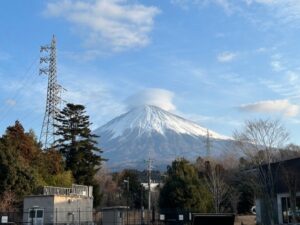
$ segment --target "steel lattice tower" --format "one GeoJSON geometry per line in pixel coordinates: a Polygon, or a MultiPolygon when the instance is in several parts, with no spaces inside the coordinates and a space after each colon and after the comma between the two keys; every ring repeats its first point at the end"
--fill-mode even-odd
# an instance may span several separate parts
{"type": "Polygon", "coordinates": [[[56,117],[60,110],[60,106],[61,100],[60,96],[61,90],[61,86],[57,82],[57,75],[56,52],[56,40],[54,34],[50,45],[41,46],[40,50],[41,54],[40,61],[41,67],[39,73],[47,75],[48,77],[47,97],[46,102],[46,108],[44,117],[40,137],[40,141],[43,145],[44,149],[49,149],[53,144],[55,140],[55,135],[56,126],[55,128],[56,121],[55,117],[56,117]]]}
{"type": "Polygon", "coordinates": [[[210,134],[208,129],[207,128],[206,142],[205,140],[206,153],[206,157],[208,157],[208,159],[211,155],[211,151],[212,145],[211,141],[210,137],[211,139],[211,134],[210,134]]]}

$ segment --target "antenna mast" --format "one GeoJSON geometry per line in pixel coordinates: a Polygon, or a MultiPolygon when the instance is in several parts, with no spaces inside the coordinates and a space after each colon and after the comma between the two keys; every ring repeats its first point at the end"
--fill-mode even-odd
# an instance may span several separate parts
{"type": "Polygon", "coordinates": [[[205,141],[206,153],[206,157],[209,158],[211,153],[211,149],[212,145],[211,147],[212,143],[211,145],[211,139],[210,141],[211,134],[210,134],[208,129],[207,128],[206,142],[205,141]]]}
{"type": "Polygon", "coordinates": [[[48,76],[47,98],[46,103],[46,108],[43,121],[40,137],[40,141],[43,145],[44,149],[49,149],[53,144],[55,140],[55,134],[54,136],[56,130],[55,126],[56,122],[55,118],[60,110],[60,105],[61,101],[60,94],[62,88],[57,82],[57,75],[56,52],[56,39],[53,34],[52,40],[50,45],[41,46],[40,50],[41,54],[40,61],[41,67],[39,71],[39,75],[44,74],[48,76]]]}
{"type": "Polygon", "coordinates": [[[151,178],[152,164],[153,160],[149,157],[150,158],[146,161],[148,164],[147,168],[148,172],[148,209],[150,212],[151,208],[151,178]]]}

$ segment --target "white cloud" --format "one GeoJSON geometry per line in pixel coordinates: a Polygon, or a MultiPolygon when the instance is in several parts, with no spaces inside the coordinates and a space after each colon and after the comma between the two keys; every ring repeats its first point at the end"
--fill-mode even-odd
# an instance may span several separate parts
{"type": "Polygon", "coordinates": [[[270,64],[273,71],[278,72],[285,70],[285,68],[282,62],[282,55],[278,54],[274,54],[271,56],[271,60],[270,64]]]}
{"type": "Polygon", "coordinates": [[[268,79],[260,79],[260,82],[272,91],[282,96],[282,98],[287,99],[293,99],[293,101],[295,101],[299,102],[300,98],[300,68],[290,63],[291,60],[288,60],[282,57],[283,56],[279,54],[275,54],[271,56],[271,61],[270,63],[273,70],[277,72],[281,72],[278,75],[274,74],[275,75],[268,79]]]}
{"type": "Polygon", "coordinates": [[[230,2],[232,1],[228,0],[171,0],[171,3],[179,6],[184,9],[188,9],[191,5],[194,6],[198,6],[202,7],[210,4],[214,4],[223,8],[227,14],[231,14],[235,9],[235,5],[230,2]]]}
{"type": "Polygon", "coordinates": [[[220,62],[227,63],[225,62],[230,62],[234,60],[236,58],[237,54],[232,52],[221,52],[223,53],[219,53],[217,56],[217,60],[220,62]]]}
{"type": "Polygon", "coordinates": [[[126,101],[126,104],[127,102],[129,108],[138,107],[138,106],[147,105],[153,105],[161,108],[167,111],[174,111],[176,108],[173,102],[174,93],[170,91],[163,89],[152,88],[150,89],[146,89],[139,92],[129,97],[126,101]]]}
{"type": "Polygon", "coordinates": [[[16,105],[16,101],[12,99],[8,99],[5,101],[6,105],[11,106],[11,107],[16,105]]]}
{"type": "Polygon", "coordinates": [[[274,60],[273,61],[272,60],[270,64],[272,68],[275,72],[279,72],[283,70],[284,70],[284,68],[280,61],[274,60]]]}
{"type": "Polygon", "coordinates": [[[80,0],[76,1],[68,0],[61,0],[48,3],[44,15],[51,17],[59,17],[63,18],[79,29],[76,29],[76,33],[79,33],[84,39],[86,46],[93,49],[103,49],[98,46],[105,46],[114,51],[118,51],[125,50],[130,48],[146,46],[150,41],[149,34],[152,31],[155,17],[160,11],[157,7],[147,6],[137,3],[130,3],[124,0],[96,0],[86,1],[80,0]]]}
{"type": "MultiPolygon", "coordinates": [[[[258,21],[257,18],[253,18],[253,16],[249,17],[248,11],[249,7],[257,5],[265,7],[266,13],[279,20],[274,23],[277,27],[278,23],[288,24],[292,26],[299,26],[299,23],[292,23],[295,22],[300,22],[300,0],[243,0],[239,1],[235,0],[171,0],[172,3],[178,5],[183,8],[188,10],[188,8],[196,5],[201,7],[212,4],[216,5],[224,9],[224,11],[228,14],[236,13],[240,13],[245,16],[252,21],[258,21]]],[[[273,23],[270,21],[268,21],[268,24],[273,23]]]]}
{"type": "Polygon", "coordinates": [[[291,103],[286,99],[282,99],[284,100],[272,100],[262,101],[254,103],[241,105],[239,108],[244,111],[254,112],[263,113],[278,113],[282,114],[287,117],[294,117],[298,115],[299,111],[299,106],[291,103]]]}
{"type": "Polygon", "coordinates": [[[290,83],[293,83],[299,80],[299,74],[293,71],[290,71],[290,70],[286,72],[286,77],[290,83]]]}
{"type": "Polygon", "coordinates": [[[298,0],[245,0],[248,5],[255,4],[259,4],[263,5],[267,7],[271,10],[272,15],[273,15],[285,23],[288,23],[300,20],[300,1],[298,0]]]}

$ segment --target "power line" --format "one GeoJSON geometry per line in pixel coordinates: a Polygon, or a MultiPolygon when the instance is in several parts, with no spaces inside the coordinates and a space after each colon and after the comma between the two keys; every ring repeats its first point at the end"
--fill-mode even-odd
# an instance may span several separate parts
{"type": "MultiPolygon", "coordinates": [[[[29,80],[31,77],[32,73],[30,73],[33,67],[36,68],[39,56],[37,56],[33,61],[25,72],[24,75],[19,83],[19,86],[15,92],[9,99],[14,100],[17,104],[21,98],[24,96],[23,89],[27,88],[29,85],[33,84],[36,79],[35,77],[30,83],[29,80]]],[[[1,115],[1,119],[0,124],[3,124],[5,120],[4,120],[9,114],[14,105],[7,105],[3,104],[3,106],[0,110],[1,115]]]]}

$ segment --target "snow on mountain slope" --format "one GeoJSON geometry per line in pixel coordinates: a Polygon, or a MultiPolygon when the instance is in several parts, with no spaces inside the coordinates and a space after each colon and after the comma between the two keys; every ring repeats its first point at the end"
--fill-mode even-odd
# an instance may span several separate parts
{"type": "Polygon", "coordinates": [[[158,133],[164,135],[167,130],[171,130],[179,134],[186,134],[194,136],[207,136],[208,131],[211,138],[226,140],[230,139],[230,138],[216,133],[207,129],[202,127],[195,123],[173,114],[166,111],[155,106],[150,106],[146,105],[135,108],[128,112],[114,119],[105,125],[95,131],[96,134],[106,131],[107,132],[111,132],[112,136],[111,137],[112,139],[122,135],[129,130],[137,129],[139,136],[145,133],[157,132],[158,133]]]}
{"type": "Polygon", "coordinates": [[[173,114],[154,106],[146,106],[148,105],[135,108],[113,120],[92,132],[99,136],[98,143],[99,147],[103,149],[103,157],[108,159],[107,166],[114,169],[131,168],[136,168],[143,169],[145,165],[143,161],[150,156],[157,164],[160,168],[164,168],[173,161],[176,157],[184,157],[190,160],[194,160],[200,156],[207,156],[207,134],[209,134],[210,139],[210,156],[217,157],[222,157],[230,147],[232,139],[202,127],[195,123],[173,114]]]}

